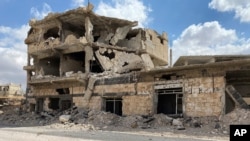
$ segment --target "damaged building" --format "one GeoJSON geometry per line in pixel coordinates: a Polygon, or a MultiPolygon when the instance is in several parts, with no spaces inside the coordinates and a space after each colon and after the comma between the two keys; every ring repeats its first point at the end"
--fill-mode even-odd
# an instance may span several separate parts
{"type": "Polygon", "coordinates": [[[29,103],[29,110],[38,112],[58,110],[61,111],[76,106],[79,108],[87,108],[93,110],[101,110],[125,116],[132,115],[151,115],[159,113],[163,113],[168,115],[205,116],[218,116],[226,113],[230,111],[235,107],[247,108],[250,103],[248,90],[249,82],[250,60],[249,56],[185,56],[179,58],[173,67],[163,67],[168,65],[168,41],[166,33],[159,34],[155,31],[150,29],[136,28],[137,22],[97,15],[92,11],[93,7],[90,3],[87,7],[83,7],[61,13],[51,13],[42,20],[30,20],[31,27],[25,42],[28,46],[28,53],[27,66],[23,66],[27,73],[27,99],[29,103]]]}
{"type": "Polygon", "coordinates": [[[21,88],[21,85],[19,84],[10,83],[6,84],[0,84],[0,105],[9,104],[14,104],[18,102],[19,104],[20,100],[24,99],[23,92],[21,88]]]}

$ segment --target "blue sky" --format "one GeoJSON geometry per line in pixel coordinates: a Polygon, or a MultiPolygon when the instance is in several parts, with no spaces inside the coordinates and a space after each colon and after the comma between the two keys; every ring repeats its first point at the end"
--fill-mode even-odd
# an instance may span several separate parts
{"type": "MultiPolygon", "coordinates": [[[[227,54],[250,54],[250,0],[160,0],[158,1],[146,0],[89,0],[95,6],[94,11],[100,15],[117,17],[135,21],[139,21],[139,26],[154,29],[160,33],[164,31],[168,33],[169,41],[169,45],[173,50],[174,62],[180,55],[204,55],[227,54]]],[[[0,47],[0,83],[7,83],[11,82],[24,84],[26,78],[25,73],[22,68],[26,63],[26,46],[23,42],[27,34],[29,27],[28,23],[31,18],[41,19],[50,12],[61,12],[81,6],[87,5],[87,0],[2,0],[0,2],[0,47]]]]}

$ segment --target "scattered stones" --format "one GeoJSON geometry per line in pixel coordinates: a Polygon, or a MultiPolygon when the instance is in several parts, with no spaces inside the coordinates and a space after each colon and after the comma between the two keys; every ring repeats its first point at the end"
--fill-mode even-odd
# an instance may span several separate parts
{"type": "Polygon", "coordinates": [[[178,130],[185,130],[185,127],[183,125],[179,125],[175,128],[178,130]]]}
{"type": "Polygon", "coordinates": [[[71,117],[71,115],[62,115],[59,117],[59,121],[63,123],[68,122],[70,121],[71,117]]]}
{"type": "Polygon", "coordinates": [[[62,111],[41,112],[40,114],[36,113],[32,113],[24,112],[20,115],[14,110],[18,107],[12,108],[6,107],[2,107],[0,111],[0,118],[1,124],[11,125],[18,126],[43,126],[47,125],[51,128],[76,129],[84,130],[88,131],[101,130],[118,130],[115,128],[122,129],[129,129],[133,130],[142,129],[146,129],[151,128],[150,130],[166,129],[171,131],[178,130],[185,130],[184,133],[205,133],[215,135],[229,135],[229,125],[233,123],[249,124],[249,114],[249,110],[244,110],[238,109],[222,117],[218,121],[218,117],[197,117],[173,118],[163,114],[157,114],[153,116],[140,116],[136,115],[132,116],[119,116],[115,114],[107,112],[84,109],[80,109],[77,107],[73,107],[67,110],[60,112],[62,111]],[[194,129],[198,127],[199,129],[194,129]]]}
{"type": "Polygon", "coordinates": [[[220,124],[217,122],[215,125],[215,129],[217,129],[221,128],[220,124]]]}
{"type": "Polygon", "coordinates": [[[182,120],[181,122],[180,119],[173,119],[172,124],[172,125],[177,126],[183,126],[182,120]]]}
{"type": "Polygon", "coordinates": [[[168,115],[160,114],[156,114],[153,116],[154,120],[153,120],[151,125],[155,127],[164,126],[168,126],[172,124],[173,118],[166,116],[168,115]]]}

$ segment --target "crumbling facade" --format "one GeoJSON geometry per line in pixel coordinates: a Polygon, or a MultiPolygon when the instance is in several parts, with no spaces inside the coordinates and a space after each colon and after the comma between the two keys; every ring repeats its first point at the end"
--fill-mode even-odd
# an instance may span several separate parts
{"type": "MultiPolygon", "coordinates": [[[[248,72],[250,60],[248,56],[241,57],[231,56],[210,56],[197,58],[181,57],[172,68],[161,67],[168,65],[168,41],[166,33],[160,34],[150,29],[133,28],[138,23],[125,20],[101,16],[97,15],[92,12],[93,7],[90,3],[86,8],[80,8],[62,13],[50,14],[42,20],[31,20],[30,23],[31,28],[25,41],[28,46],[28,55],[27,66],[23,66],[27,73],[27,87],[28,91],[27,96],[29,103],[30,110],[35,112],[58,110],[64,110],[74,106],[81,108],[88,108],[92,110],[102,110],[114,113],[120,115],[152,115],[157,113],[172,114],[177,114],[189,116],[218,116],[225,113],[231,109],[236,105],[243,105],[239,101],[246,101],[248,96],[244,91],[245,95],[240,100],[236,98],[231,94],[232,88],[228,88],[228,84],[236,86],[235,83],[231,84],[231,78],[238,78],[238,76],[233,74],[238,71],[248,71],[242,76],[248,72]],[[225,97],[228,92],[230,97],[225,97]],[[231,89],[226,92],[227,88],[231,89]]],[[[249,104],[249,102],[244,102],[243,107],[249,104]]],[[[248,86],[247,79],[244,85],[248,86]]]]}
{"type": "Polygon", "coordinates": [[[50,14],[42,20],[38,21],[34,20],[29,21],[31,28],[25,41],[28,46],[28,64],[24,68],[27,72],[27,86],[29,91],[28,98],[31,108],[36,111],[51,110],[64,110],[74,105],[80,107],[100,110],[105,108],[102,103],[106,100],[107,107],[117,104],[122,105],[120,100],[124,94],[129,93],[134,86],[130,86],[124,89],[123,82],[136,82],[136,72],[144,70],[150,70],[158,66],[167,65],[168,50],[167,45],[167,36],[165,32],[161,35],[150,29],[132,29],[138,23],[124,20],[96,15],[92,10],[93,6],[89,5],[85,8],[80,8],[62,13],[50,14]],[[105,78],[112,78],[106,83],[105,78]]]}

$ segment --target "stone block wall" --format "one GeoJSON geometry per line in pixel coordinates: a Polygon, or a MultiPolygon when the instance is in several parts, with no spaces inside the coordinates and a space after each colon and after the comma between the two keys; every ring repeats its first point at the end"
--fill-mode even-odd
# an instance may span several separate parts
{"type": "MultiPolygon", "coordinates": [[[[102,97],[100,96],[92,96],[90,100],[88,105],[90,110],[95,110],[99,111],[102,110],[102,105],[103,105],[102,101],[102,97]]],[[[83,108],[86,107],[86,102],[85,104],[86,100],[85,101],[84,96],[76,96],[78,97],[73,97],[73,102],[75,105],[76,106],[79,108],[83,108]]]]}
{"type": "Polygon", "coordinates": [[[208,116],[218,116],[222,114],[223,112],[224,105],[225,87],[225,81],[224,77],[201,77],[203,78],[198,78],[188,79],[184,81],[184,100],[183,98],[184,104],[183,103],[184,113],[187,116],[197,117],[208,116]]]}
{"type": "Polygon", "coordinates": [[[89,102],[89,109],[94,110],[101,111],[102,110],[103,100],[102,102],[102,97],[100,96],[92,96],[89,102]]]}
{"type": "Polygon", "coordinates": [[[76,97],[73,97],[73,101],[74,105],[80,108],[84,107],[86,105],[82,102],[84,101],[84,96],[80,96],[76,97]]]}
{"type": "Polygon", "coordinates": [[[131,96],[123,96],[122,99],[123,99],[122,103],[122,107],[123,115],[127,116],[130,115],[152,115],[153,113],[153,96],[151,95],[133,95],[131,96]]]}
{"type": "Polygon", "coordinates": [[[52,95],[58,95],[58,92],[56,92],[56,89],[35,89],[31,92],[37,96],[41,96],[52,95]]]}

